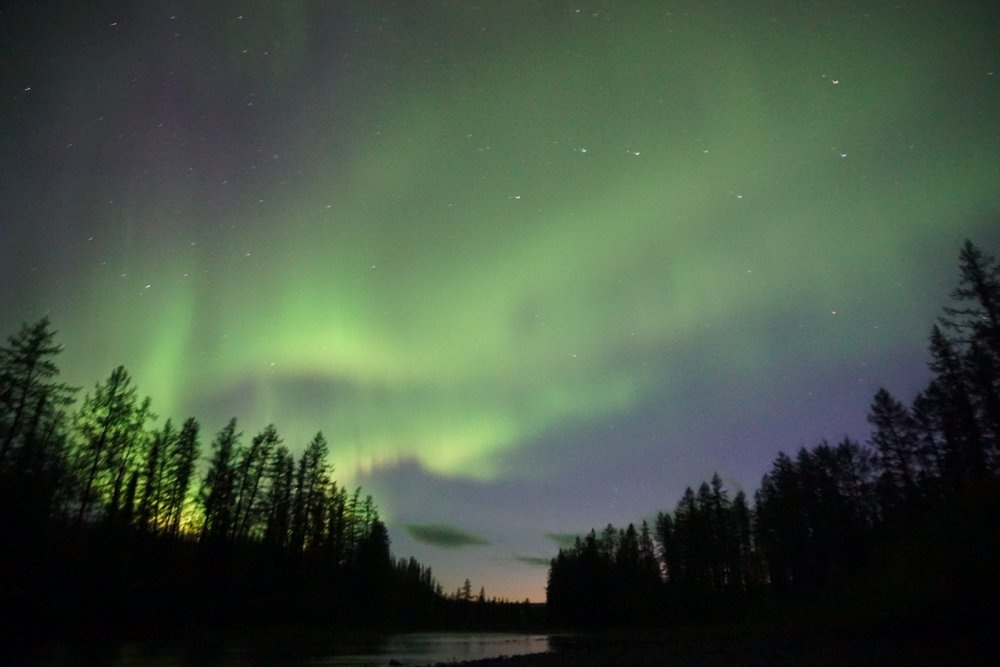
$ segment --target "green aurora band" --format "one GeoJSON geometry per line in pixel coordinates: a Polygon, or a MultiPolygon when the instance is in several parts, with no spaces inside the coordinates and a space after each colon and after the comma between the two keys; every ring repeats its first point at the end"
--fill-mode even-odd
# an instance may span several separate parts
{"type": "MultiPolygon", "coordinates": [[[[924,303],[918,258],[932,237],[956,249],[948,230],[997,209],[995,116],[997,89],[982,67],[953,82],[954,42],[969,25],[944,12],[881,9],[780,17],[698,4],[670,15],[656,3],[579,12],[561,5],[444,9],[390,17],[352,17],[365,28],[325,63],[316,63],[307,4],[289,2],[286,10],[256,8],[255,28],[231,24],[222,43],[198,46],[223,64],[210,75],[187,73],[203,92],[242,72],[237,55],[245,44],[281,42],[255,92],[259,106],[286,104],[280,126],[261,133],[254,177],[242,166],[237,207],[199,205],[202,185],[161,175],[184,171],[185,155],[152,155],[108,211],[113,237],[83,242],[78,281],[50,285],[53,318],[67,347],[64,361],[73,380],[88,385],[123,362],[162,416],[198,415],[211,435],[232,411],[247,432],[273,421],[294,450],[321,428],[332,444],[338,477],[346,479],[409,459],[440,475],[492,480],[508,475],[532,476],[511,463],[520,447],[579,420],[624,415],[647,399],[682,394],[678,356],[699,343],[714,350],[707,378],[759,377],[762,389],[793,368],[818,369],[858,352],[866,360],[890,352],[894,328],[872,334],[882,312],[892,312],[897,327],[924,327],[925,313],[898,313],[908,303],[924,303]],[[991,104],[956,106],[949,94],[960,86],[990,84],[991,104]],[[805,333],[773,340],[775,316],[805,333]]],[[[232,186],[225,175],[211,181],[221,193],[232,186]]]]}

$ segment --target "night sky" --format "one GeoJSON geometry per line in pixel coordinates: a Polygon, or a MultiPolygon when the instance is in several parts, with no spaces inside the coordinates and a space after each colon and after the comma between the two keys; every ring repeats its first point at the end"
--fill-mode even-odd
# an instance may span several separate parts
{"type": "Polygon", "coordinates": [[[234,415],[247,439],[271,421],[296,453],[321,429],[329,440],[337,481],[371,492],[388,524],[396,556],[417,556],[451,592],[467,577],[491,595],[544,600],[545,565],[563,536],[612,522],[620,526],[673,507],[684,489],[718,472],[731,489],[752,493],[777,453],[847,436],[867,438],[866,409],[880,384],[907,401],[928,381],[925,337],[956,281],[958,247],[967,236],[995,255],[1000,249],[1000,15],[995,2],[400,2],[7,2],[0,15],[0,318],[4,336],[47,313],[63,345],[63,379],[88,390],[123,363],[161,418],[198,417],[204,445],[234,415]]]}

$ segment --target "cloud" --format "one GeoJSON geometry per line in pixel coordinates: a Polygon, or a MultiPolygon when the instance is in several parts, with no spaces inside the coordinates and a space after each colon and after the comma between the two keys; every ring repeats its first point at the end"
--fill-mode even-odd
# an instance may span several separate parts
{"type": "Polygon", "coordinates": [[[546,533],[544,536],[553,541],[560,549],[568,549],[573,547],[577,538],[581,536],[577,533],[546,533]]]}
{"type": "Polygon", "coordinates": [[[459,549],[472,546],[481,546],[490,545],[489,541],[477,535],[472,534],[451,526],[440,524],[407,524],[403,526],[410,536],[419,542],[446,549],[459,549]]]}
{"type": "Polygon", "coordinates": [[[541,567],[548,568],[551,562],[550,558],[525,556],[521,555],[515,555],[514,559],[519,562],[535,567],[541,567]]]}

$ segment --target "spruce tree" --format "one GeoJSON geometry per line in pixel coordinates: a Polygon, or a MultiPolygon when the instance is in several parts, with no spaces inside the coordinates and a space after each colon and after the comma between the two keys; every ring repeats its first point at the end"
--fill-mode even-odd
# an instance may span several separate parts
{"type": "Polygon", "coordinates": [[[76,520],[81,523],[88,519],[95,500],[103,503],[107,515],[112,518],[122,504],[125,488],[141,449],[145,445],[145,422],[152,417],[149,397],[140,402],[130,376],[123,366],[117,366],[106,381],[95,386],[94,393],[87,395],[74,420],[78,440],[75,452],[75,466],[82,484],[76,520]]]}
{"type": "Polygon", "coordinates": [[[212,457],[209,468],[203,481],[198,499],[203,511],[202,541],[214,543],[224,542],[231,536],[235,511],[235,485],[236,479],[235,458],[239,440],[242,434],[236,431],[237,421],[234,416],[214,439],[212,445],[212,457]]]}

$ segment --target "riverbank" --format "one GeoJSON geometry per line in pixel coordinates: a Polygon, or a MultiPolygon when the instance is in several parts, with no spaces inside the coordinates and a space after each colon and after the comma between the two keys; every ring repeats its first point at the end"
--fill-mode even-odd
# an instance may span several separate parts
{"type": "Polygon", "coordinates": [[[867,635],[840,635],[794,634],[752,635],[730,632],[682,632],[671,635],[651,633],[610,635],[581,638],[566,637],[553,640],[551,652],[456,663],[438,663],[471,667],[596,667],[610,665],[693,667],[812,665],[823,667],[914,665],[928,667],[946,664],[965,665],[1000,665],[1000,642],[984,635],[951,634],[944,636],[927,633],[919,636],[879,634],[867,635]]]}

